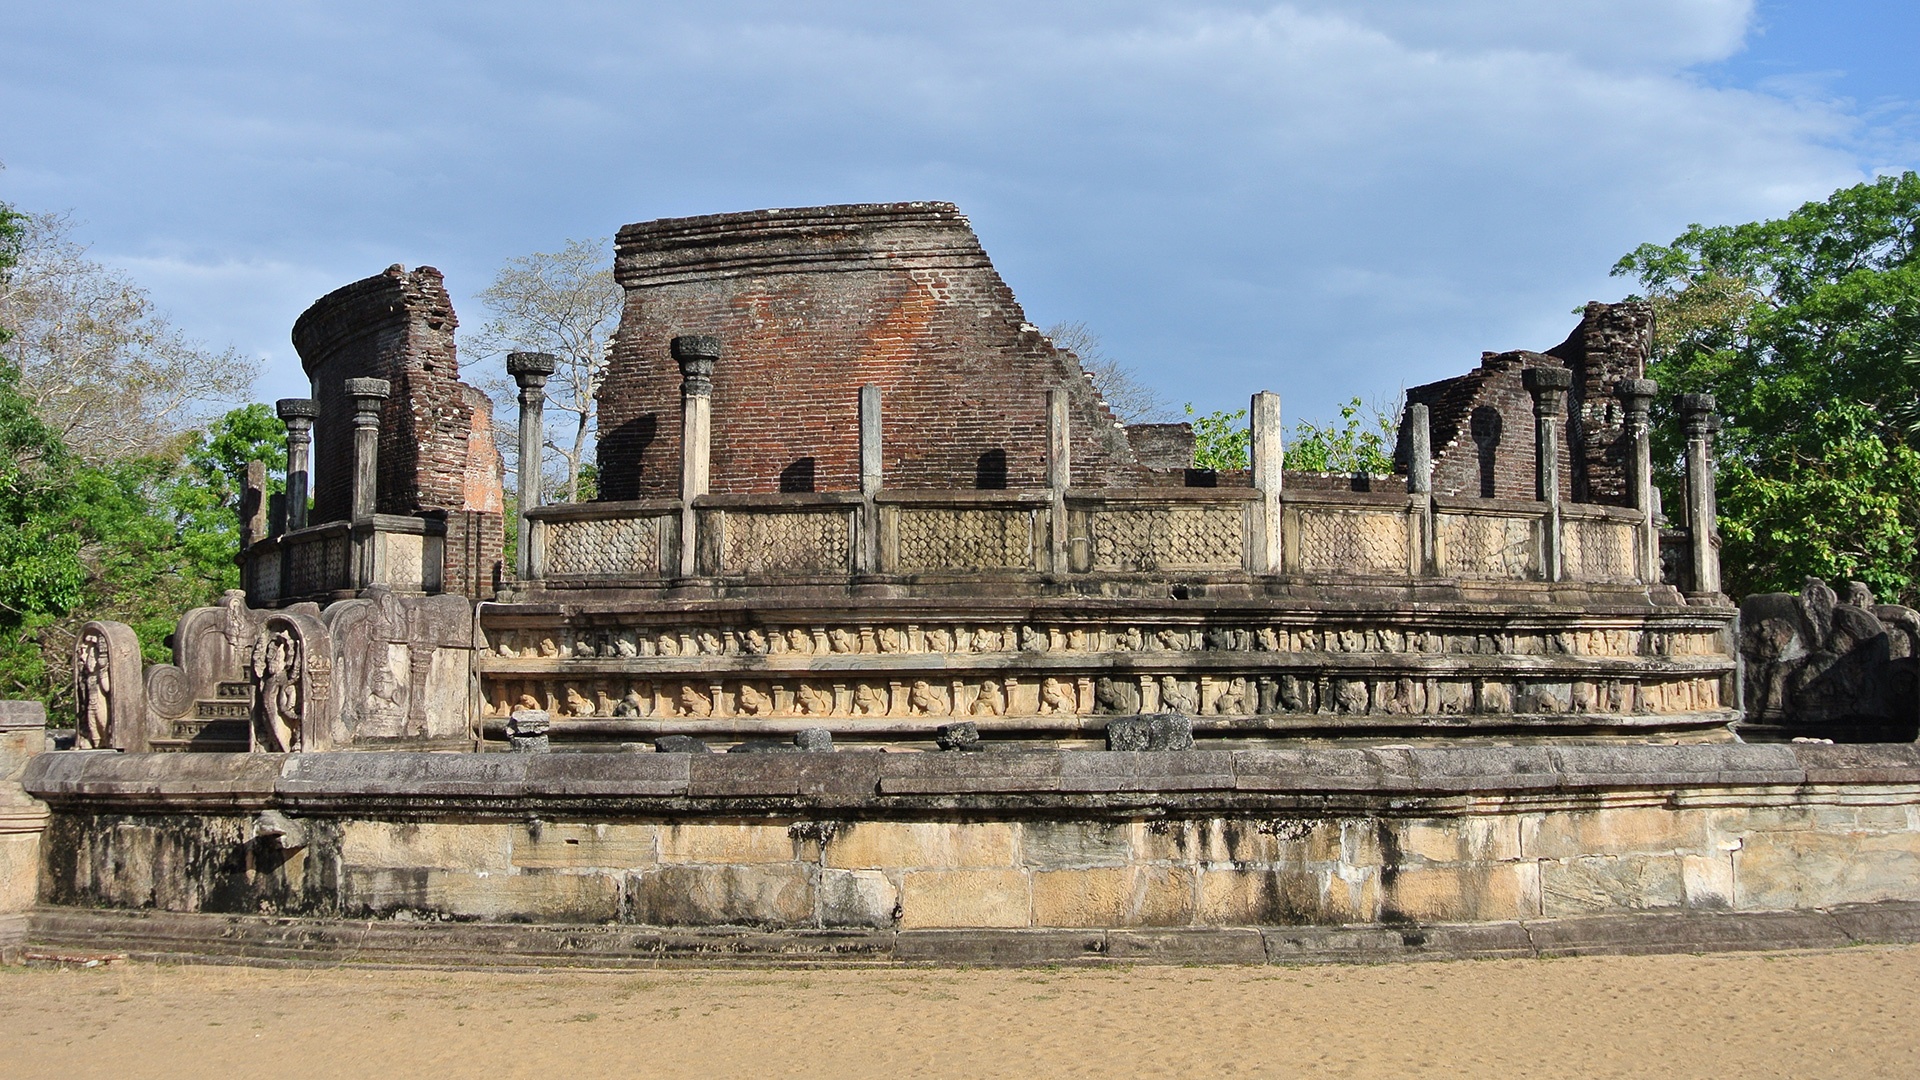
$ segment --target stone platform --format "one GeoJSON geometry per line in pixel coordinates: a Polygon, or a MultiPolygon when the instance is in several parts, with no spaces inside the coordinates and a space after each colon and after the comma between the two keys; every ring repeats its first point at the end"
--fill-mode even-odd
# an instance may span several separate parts
{"type": "MultiPolygon", "coordinates": [[[[21,780],[52,807],[35,938],[52,942],[153,932],[155,943],[215,923],[166,921],[173,915],[275,917],[223,922],[242,955],[269,956],[280,933],[347,950],[346,920],[365,920],[368,948],[456,924],[534,923],[525,940],[557,942],[585,923],[608,956],[779,954],[982,962],[1053,962],[1066,954],[1116,958],[1161,940],[1174,958],[1275,959],[1274,940],[1327,941],[1300,949],[1332,953],[1443,925],[1451,936],[1540,952],[1535,925],[1602,915],[1652,919],[1615,942],[1705,949],[1718,934],[1742,947],[1892,939],[1805,914],[1920,900],[1920,748],[1912,745],[1591,745],[1154,752],[636,754],[310,753],[283,755],[61,753],[34,758],[21,780]],[[143,924],[87,909],[148,910],[143,924]]],[[[468,944],[491,930],[458,928],[468,944]]]]}

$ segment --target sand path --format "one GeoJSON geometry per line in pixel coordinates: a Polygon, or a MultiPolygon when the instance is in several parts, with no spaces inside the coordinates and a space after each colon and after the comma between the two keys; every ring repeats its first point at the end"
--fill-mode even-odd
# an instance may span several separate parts
{"type": "Polygon", "coordinates": [[[1249,1077],[1920,1077],[1920,945],[1799,954],[1516,960],[1335,967],[976,970],[688,970],[522,974],[168,967],[118,964],[92,970],[0,969],[0,1075],[10,1078],[443,1077],[455,1078],[736,1077],[1249,1077]]]}

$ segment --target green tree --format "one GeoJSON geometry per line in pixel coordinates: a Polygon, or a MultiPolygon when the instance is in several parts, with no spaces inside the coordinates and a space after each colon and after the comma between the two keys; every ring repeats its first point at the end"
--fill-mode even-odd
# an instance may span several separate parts
{"type": "Polygon", "coordinates": [[[1191,402],[1184,406],[1195,436],[1194,467],[1201,469],[1239,469],[1248,467],[1250,458],[1250,432],[1246,424],[1248,411],[1244,409],[1234,412],[1220,411],[1204,414],[1197,414],[1191,402]]]}
{"type": "Polygon", "coordinates": [[[1915,435],[1920,365],[1909,361],[1920,335],[1920,177],[1909,171],[1839,191],[1779,219],[1732,226],[1691,226],[1669,245],[1644,244],[1618,262],[1614,274],[1635,276],[1655,305],[1657,333],[1650,375],[1662,384],[1655,446],[1666,506],[1679,506],[1680,435],[1667,406],[1674,392],[1711,392],[1721,412],[1719,492],[1726,586],[1731,594],[1798,589],[1805,575],[1866,581],[1884,600],[1920,601],[1915,435]]]}
{"type": "Polygon", "coordinates": [[[1377,409],[1368,409],[1358,396],[1340,408],[1340,421],[1320,425],[1310,420],[1299,421],[1285,450],[1285,463],[1288,468],[1317,472],[1378,475],[1393,473],[1397,426],[1391,416],[1377,409]]]}

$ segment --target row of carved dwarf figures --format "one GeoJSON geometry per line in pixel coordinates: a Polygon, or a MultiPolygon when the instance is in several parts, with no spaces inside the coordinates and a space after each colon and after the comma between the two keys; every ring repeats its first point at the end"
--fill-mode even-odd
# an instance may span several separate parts
{"type": "Polygon", "coordinates": [[[617,659],[651,657],[800,656],[895,654],[980,654],[1026,652],[1142,653],[1219,651],[1620,656],[1720,655],[1730,650],[1718,632],[1682,630],[1658,631],[1631,629],[1510,630],[1482,633],[1367,626],[1295,627],[1279,624],[1188,626],[1075,626],[971,623],[954,625],[880,625],[764,627],[495,628],[488,633],[489,653],[503,659],[617,659]]]}
{"type": "MultiPolygon", "coordinates": [[[[74,748],[147,750],[151,732],[137,636],[123,623],[96,620],[85,625],[75,644],[76,718],[74,748]]],[[[250,749],[269,752],[291,752],[303,749],[310,710],[323,708],[328,699],[330,661],[323,657],[309,658],[303,635],[290,618],[279,615],[262,624],[246,652],[245,669],[251,690],[248,717],[250,749]]]]}
{"type": "Polygon", "coordinates": [[[701,719],[734,717],[899,718],[1119,715],[1156,711],[1222,717],[1298,714],[1366,715],[1669,714],[1709,712],[1722,708],[1719,677],[1708,675],[1652,681],[1455,678],[1342,675],[1061,676],[818,680],[568,679],[489,677],[485,685],[487,715],[501,718],[523,708],[574,718],[701,719]]]}

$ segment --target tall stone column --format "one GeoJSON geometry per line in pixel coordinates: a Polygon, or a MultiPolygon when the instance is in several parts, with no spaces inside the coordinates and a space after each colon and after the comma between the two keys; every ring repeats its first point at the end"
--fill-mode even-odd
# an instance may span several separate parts
{"type": "Polygon", "coordinates": [[[1631,378],[1618,380],[1614,392],[1623,404],[1625,434],[1627,442],[1628,494],[1630,505],[1643,514],[1636,547],[1641,580],[1650,585],[1659,584],[1661,579],[1659,527],[1655,516],[1649,417],[1651,401],[1657,390],[1657,383],[1652,379],[1631,378]]]}
{"type": "Polygon", "coordinates": [[[1572,383],[1572,371],[1559,367],[1534,367],[1522,371],[1523,384],[1533,397],[1535,421],[1536,499],[1547,504],[1546,526],[1543,545],[1543,568],[1547,581],[1562,580],[1561,507],[1558,458],[1561,440],[1561,427],[1567,395],[1572,383]]]}
{"type": "Polygon", "coordinates": [[[276,412],[286,427],[287,465],[286,488],[286,527],[288,531],[303,529],[308,525],[308,506],[310,487],[310,452],[313,423],[319,412],[318,403],[311,399],[281,399],[276,402],[276,412]]]}
{"type": "Polygon", "coordinates": [[[860,542],[856,550],[857,571],[864,573],[876,572],[879,568],[879,525],[875,497],[883,485],[881,402],[880,386],[867,384],[860,387],[859,396],[859,460],[862,503],[860,517],[860,542]]]}
{"type": "Polygon", "coordinates": [[[1420,573],[1430,574],[1435,571],[1435,528],[1432,494],[1432,456],[1429,406],[1419,403],[1409,403],[1402,423],[1408,435],[1408,491],[1420,502],[1420,573]]]}
{"type": "Polygon", "coordinates": [[[353,481],[350,514],[353,555],[353,588],[362,589],[378,580],[377,539],[371,520],[377,506],[379,429],[382,404],[392,388],[387,380],[367,378],[345,379],[345,390],[353,405],[353,481]]]}
{"type": "Polygon", "coordinates": [[[541,466],[544,446],[544,385],[557,366],[557,358],[550,354],[535,352],[511,352],[505,366],[519,388],[518,457],[516,480],[518,512],[516,522],[517,550],[515,564],[516,575],[522,582],[537,579],[544,571],[544,552],[536,549],[543,548],[544,528],[527,514],[540,506],[543,498],[541,466]]]}
{"type": "Polygon", "coordinates": [[[1284,452],[1280,395],[1269,391],[1262,391],[1253,395],[1250,404],[1250,450],[1253,485],[1260,495],[1253,570],[1259,573],[1278,574],[1282,569],[1281,504],[1284,470],[1284,452]]]}
{"type": "Polygon", "coordinates": [[[682,373],[682,439],[680,559],[680,574],[685,578],[697,573],[697,537],[693,500],[708,493],[710,486],[712,376],[721,354],[721,343],[717,337],[704,335],[683,335],[671,339],[670,350],[682,373]]]}
{"type": "Polygon", "coordinates": [[[1678,404],[1687,441],[1686,459],[1686,507],[1690,541],[1692,580],[1691,595],[1712,598],[1722,593],[1718,551],[1717,518],[1712,437],[1718,429],[1715,397],[1710,394],[1680,394],[1678,404]]]}
{"type": "Polygon", "coordinates": [[[353,404],[353,482],[350,518],[356,522],[371,516],[375,512],[377,492],[379,426],[382,403],[390,394],[391,386],[388,380],[368,378],[354,378],[345,381],[345,389],[353,404]]]}
{"type": "Polygon", "coordinates": [[[1069,395],[1064,389],[1048,390],[1046,427],[1047,445],[1046,478],[1049,490],[1051,507],[1050,550],[1050,571],[1060,577],[1070,572],[1067,538],[1067,518],[1065,494],[1071,482],[1071,467],[1069,395]]]}

